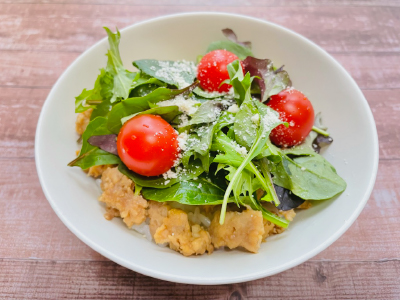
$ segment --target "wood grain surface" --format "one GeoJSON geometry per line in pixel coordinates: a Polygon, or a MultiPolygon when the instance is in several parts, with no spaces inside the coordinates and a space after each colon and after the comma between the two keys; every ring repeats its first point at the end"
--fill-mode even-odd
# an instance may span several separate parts
{"type": "Polygon", "coordinates": [[[133,0],[57,0],[51,1],[29,0],[0,0],[0,158],[2,169],[0,178],[0,299],[400,299],[400,57],[400,1],[394,0],[338,0],[233,0],[197,1],[133,0]],[[306,263],[278,275],[242,284],[211,286],[182,285],[153,279],[126,269],[108,260],[79,241],[57,218],[44,196],[37,178],[34,159],[34,139],[37,120],[43,103],[53,84],[70,63],[82,52],[104,36],[102,26],[123,27],[139,21],[168,14],[198,11],[213,11],[239,13],[271,21],[289,28],[311,39],[333,55],[350,73],[362,89],[375,117],[380,143],[380,164],[376,183],[370,199],[360,216],[347,232],[330,247],[306,263]]]}

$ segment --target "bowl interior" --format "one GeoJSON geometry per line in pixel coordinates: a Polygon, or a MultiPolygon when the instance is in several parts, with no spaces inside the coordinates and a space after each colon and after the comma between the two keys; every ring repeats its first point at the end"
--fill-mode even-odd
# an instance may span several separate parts
{"type": "Polygon", "coordinates": [[[369,197],[376,176],[378,157],[378,146],[375,124],[369,107],[359,88],[343,68],[319,47],[302,37],[281,27],[262,21],[237,15],[206,13],[199,13],[165,17],[134,25],[123,30],[120,48],[123,61],[128,68],[133,69],[131,62],[136,59],[149,58],[177,60],[195,60],[197,55],[204,53],[209,43],[223,38],[221,28],[232,28],[241,40],[251,40],[255,57],[272,59],[277,67],[284,64],[291,77],[294,87],[304,92],[312,102],[316,112],[322,111],[324,121],[334,139],[334,143],[323,154],[335,167],[348,184],[347,190],[335,199],[317,203],[310,209],[299,213],[286,232],[268,239],[261,247],[259,254],[252,254],[240,251],[217,251],[211,255],[187,258],[167,248],[163,248],[149,242],[139,234],[126,228],[119,218],[109,222],[103,218],[104,208],[97,200],[100,190],[92,178],[88,178],[80,169],[67,167],[67,163],[74,158],[78,146],[76,142],[77,136],[74,130],[74,99],[83,89],[92,87],[100,68],[105,67],[108,42],[104,39],[88,50],[69,67],[53,88],[46,101],[39,120],[36,139],[36,156],[38,173],[45,194],[56,213],[69,229],[88,245],[110,259],[135,271],[161,279],[185,283],[206,284],[232,283],[256,279],[283,271],[300,263],[319,253],[339,237],[351,224],[359,214],[369,197]]]}

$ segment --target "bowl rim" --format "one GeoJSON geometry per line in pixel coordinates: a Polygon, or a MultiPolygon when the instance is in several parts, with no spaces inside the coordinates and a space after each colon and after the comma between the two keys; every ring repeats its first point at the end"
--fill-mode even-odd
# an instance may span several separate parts
{"type": "Polygon", "coordinates": [[[107,36],[97,42],[82,53],[66,68],[53,86],[45,101],[41,110],[36,129],[35,146],[35,162],[40,184],[47,200],[58,217],[69,230],[84,243],[97,252],[116,263],[136,272],[159,279],[178,283],[208,285],[227,284],[245,282],[271,276],[297,266],[313,257],[323,251],[339,238],[352,225],[359,215],[366,204],[372,192],[377,175],[379,160],[379,146],[377,130],[371,109],[361,90],[355,81],[342,65],[325,50],[307,38],[293,31],[282,26],[262,19],[234,13],[214,12],[186,12],[166,15],[138,22],[128,26],[120,30],[121,34],[126,31],[132,28],[160,21],[179,17],[198,16],[225,16],[245,19],[258,22],[261,24],[266,25],[285,32],[301,40],[322,53],[324,57],[332,62],[341,69],[354,88],[361,97],[367,109],[370,130],[373,134],[373,141],[374,147],[373,152],[372,173],[368,183],[368,187],[365,191],[360,202],[349,218],[340,228],[323,243],[312,250],[293,260],[267,271],[262,271],[256,272],[242,276],[236,276],[231,278],[217,279],[200,278],[195,276],[181,276],[173,275],[144,267],[136,263],[117,256],[91,240],[91,238],[81,233],[77,227],[69,220],[64,215],[53,200],[47,187],[43,172],[41,168],[42,160],[39,154],[39,141],[41,138],[45,112],[48,110],[50,100],[58,87],[72,68],[89,55],[92,50],[105,41],[107,36]]]}

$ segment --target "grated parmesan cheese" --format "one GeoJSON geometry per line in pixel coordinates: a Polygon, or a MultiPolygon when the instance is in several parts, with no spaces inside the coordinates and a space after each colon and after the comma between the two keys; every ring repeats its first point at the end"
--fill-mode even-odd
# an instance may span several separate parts
{"type": "Polygon", "coordinates": [[[239,110],[239,108],[237,104],[234,104],[228,108],[228,112],[235,113],[237,113],[239,110]]]}
{"type": "Polygon", "coordinates": [[[260,118],[259,114],[256,114],[251,117],[251,121],[255,124],[258,124],[260,119],[260,118]]]}
{"type": "Polygon", "coordinates": [[[178,84],[178,88],[182,89],[193,83],[191,82],[187,82],[185,78],[182,75],[182,71],[189,74],[196,73],[196,68],[195,63],[183,60],[181,61],[176,61],[171,64],[167,61],[158,61],[160,69],[156,71],[155,76],[163,79],[168,82],[173,82],[178,84]]]}
{"type": "Polygon", "coordinates": [[[195,113],[199,107],[195,105],[201,103],[191,98],[184,99],[186,98],[182,95],[177,95],[174,99],[162,101],[158,103],[158,106],[163,106],[161,107],[168,106],[178,106],[179,110],[183,113],[187,115],[191,115],[195,113]]]}

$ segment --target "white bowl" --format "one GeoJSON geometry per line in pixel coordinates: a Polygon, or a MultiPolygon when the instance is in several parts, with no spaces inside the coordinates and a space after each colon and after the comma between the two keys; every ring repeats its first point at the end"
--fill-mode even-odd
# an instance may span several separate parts
{"type": "Polygon", "coordinates": [[[319,47],[305,38],[278,25],[244,16],[216,13],[192,13],[163,17],[136,24],[122,30],[121,53],[125,65],[130,69],[132,60],[148,58],[177,60],[181,59],[194,60],[198,54],[203,54],[210,42],[223,39],[221,28],[232,28],[241,40],[251,40],[255,57],[272,59],[277,67],[284,64],[296,88],[304,92],[312,102],[316,112],[321,111],[334,141],[324,154],[348,184],[346,191],[335,199],[320,202],[308,210],[301,211],[285,233],[270,238],[262,244],[258,255],[239,251],[218,250],[211,255],[187,258],[167,248],[159,247],[132,230],[127,229],[119,218],[109,222],[103,218],[104,208],[97,200],[100,190],[92,178],[88,178],[79,168],[67,167],[67,163],[74,158],[78,146],[76,142],[77,136],[74,130],[74,98],[84,88],[92,88],[100,68],[105,67],[108,44],[105,38],[86,51],[67,69],[54,86],[43,107],[37,127],[35,150],[37,170],[43,190],[53,209],[65,225],[81,240],[96,251],[117,263],[140,273],[157,278],[175,282],[197,284],[222,284],[249,281],[282,272],[311,258],[329,246],[345,232],[358,216],[369,198],[375,180],[378,163],[378,142],[375,124],[371,111],[362,93],[354,81],[341,65],[319,47]]]}

